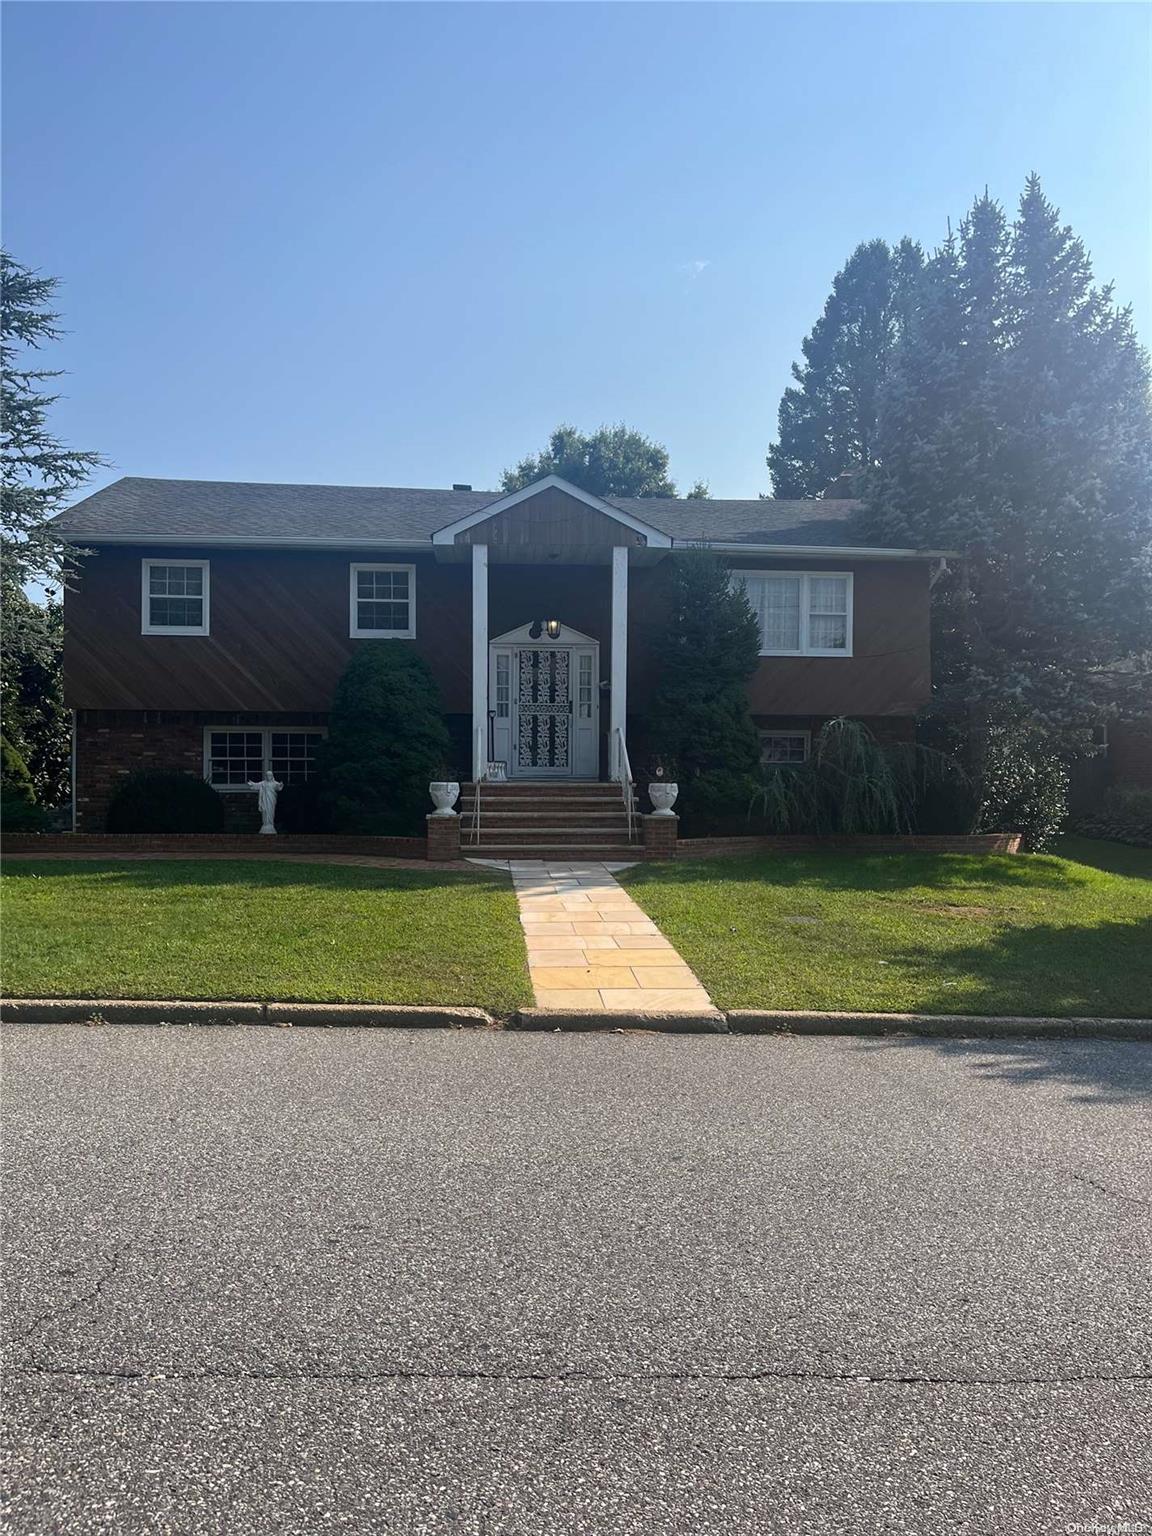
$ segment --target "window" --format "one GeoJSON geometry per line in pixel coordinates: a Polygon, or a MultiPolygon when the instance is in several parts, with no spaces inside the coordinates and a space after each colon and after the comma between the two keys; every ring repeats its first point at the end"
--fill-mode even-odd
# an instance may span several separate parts
{"type": "Polygon", "coordinates": [[[209,631],[209,562],[205,560],[176,562],[146,559],[142,561],[142,634],[207,635],[209,631]]]}
{"type": "Polygon", "coordinates": [[[762,655],[852,656],[852,606],[853,576],[845,573],[793,572],[768,573],[733,572],[734,580],[744,586],[760,625],[762,655]]]}
{"type": "Polygon", "coordinates": [[[591,654],[586,653],[578,655],[577,714],[580,719],[591,720],[593,713],[594,690],[593,667],[593,658],[591,654]]]}
{"type": "Polygon", "coordinates": [[[304,782],[309,778],[313,766],[316,747],[325,735],[324,729],[248,729],[208,728],[205,732],[204,777],[215,788],[247,792],[249,782],[259,781],[270,768],[275,779],[284,784],[304,782]]]}
{"type": "Polygon", "coordinates": [[[497,718],[508,718],[510,714],[511,688],[511,656],[505,652],[497,652],[496,657],[495,709],[497,718]]]}
{"type": "Polygon", "coordinates": [[[350,568],[350,633],[352,637],[411,638],[415,636],[415,567],[411,565],[354,564],[350,568]]]}
{"type": "Polygon", "coordinates": [[[760,731],[761,762],[767,766],[797,765],[806,762],[809,755],[810,733],[806,731],[795,732],[781,731],[760,731]]]}

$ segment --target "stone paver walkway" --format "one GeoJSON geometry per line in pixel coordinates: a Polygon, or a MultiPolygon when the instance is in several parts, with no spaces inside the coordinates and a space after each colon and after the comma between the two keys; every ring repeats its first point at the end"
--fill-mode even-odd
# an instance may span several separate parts
{"type": "Polygon", "coordinates": [[[614,879],[612,871],[630,866],[621,864],[512,861],[508,863],[520,909],[536,1003],[539,1008],[600,1012],[698,1012],[711,1010],[714,1005],[698,980],[671,943],[614,879]]]}

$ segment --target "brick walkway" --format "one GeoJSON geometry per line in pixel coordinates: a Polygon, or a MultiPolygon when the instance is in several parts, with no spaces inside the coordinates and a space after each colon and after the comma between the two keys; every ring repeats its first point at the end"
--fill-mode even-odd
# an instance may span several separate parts
{"type": "Polygon", "coordinates": [[[630,866],[622,864],[511,861],[508,865],[517,895],[537,1007],[581,1011],[702,1012],[714,1008],[709,996],[674,947],[614,879],[612,871],[630,866]]]}

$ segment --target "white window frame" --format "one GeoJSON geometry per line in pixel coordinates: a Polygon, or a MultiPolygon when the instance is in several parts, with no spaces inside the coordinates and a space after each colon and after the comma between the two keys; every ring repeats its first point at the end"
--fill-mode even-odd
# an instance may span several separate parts
{"type": "Polygon", "coordinates": [[[210,634],[210,561],[205,559],[165,558],[142,558],[141,567],[141,633],[147,635],[192,636],[206,636],[210,634]],[[175,567],[198,568],[203,571],[202,620],[200,626],[174,626],[154,625],[151,621],[151,607],[150,574],[153,567],[171,568],[175,567]]]}
{"type": "Polygon", "coordinates": [[[388,638],[411,639],[416,637],[416,568],[415,564],[362,562],[350,563],[349,572],[349,633],[351,638],[388,638]],[[409,623],[406,629],[385,630],[363,629],[358,625],[358,573],[367,571],[407,572],[409,584],[409,623]]]}
{"type": "Polygon", "coordinates": [[[752,570],[734,570],[731,575],[743,586],[747,580],[770,578],[795,578],[800,580],[800,614],[801,628],[799,648],[790,650],[764,649],[761,635],[761,656],[851,658],[853,654],[854,630],[854,572],[838,570],[818,570],[756,569],[752,570]],[[813,647],[809,644],[810,620],[810,581],[823,578],[836,578],[846,581],[846,645],[842,648],[813,647]]]}
{"type": "Polygon", "coordinates": [[[283,724],[271,726],[252,726],[217,724],[204,727],[203,744],[202,775],[206,783],[219,793],[236,793],[251,794],[258,793],[247,784],[215,784],[211,777],[211,739],[214,734],[241,734],[262,736],[261,755],[261,775],[271,764],[271,738],[273,734],[304,733],[314,735],[323,740],[327,738],[327,728],[318,726],[283,724]]]}
{"type": "MultiPolygon", "coordinates": [[[[811,730],[791,730],[775,729],[760,729],[758,733],[762,749],[766,740],[778,738],[802,738],[804,742],[804,763],[809,762],[811,755],[811,730]]],[[[790,767],[801,766],[797,763],[781,762],[774,763],[764,758],[762,750],[762,765],[766,767],[790,767]]]]}

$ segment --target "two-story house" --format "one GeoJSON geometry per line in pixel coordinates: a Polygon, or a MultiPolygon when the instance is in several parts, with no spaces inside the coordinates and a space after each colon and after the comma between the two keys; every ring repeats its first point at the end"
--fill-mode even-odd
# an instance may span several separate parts
{"type": "Polygon", "coordinates": [[[934,556],[923,551],[864,546],[848,533],[853,502],[599,498],[553,476],[511,494],[475,491],[181,481],[128,477],[81,501],[58,519],[59,530],[85,551],[76,585],[66,595],[65,690],[74,717],[75,826],[98,831],[118,779],[139,767],[178,767],[200,774],[222,794],[239,795],[268,767],[284,782],[306,777],[338,679],[353,650],[367,638],[414,646],[436,677],[463,774],[479,775],[497,761],[512,780],[617,780],[629,743],[634,757],[660,674],[671,564],[700,544],[722,553],[747,591],[761,623],[761,662],[748,687],[767,761],[802,761],[821,722],[848,713],[888,736],[906,737],[929,694],[929,585],[934,556]]]}

